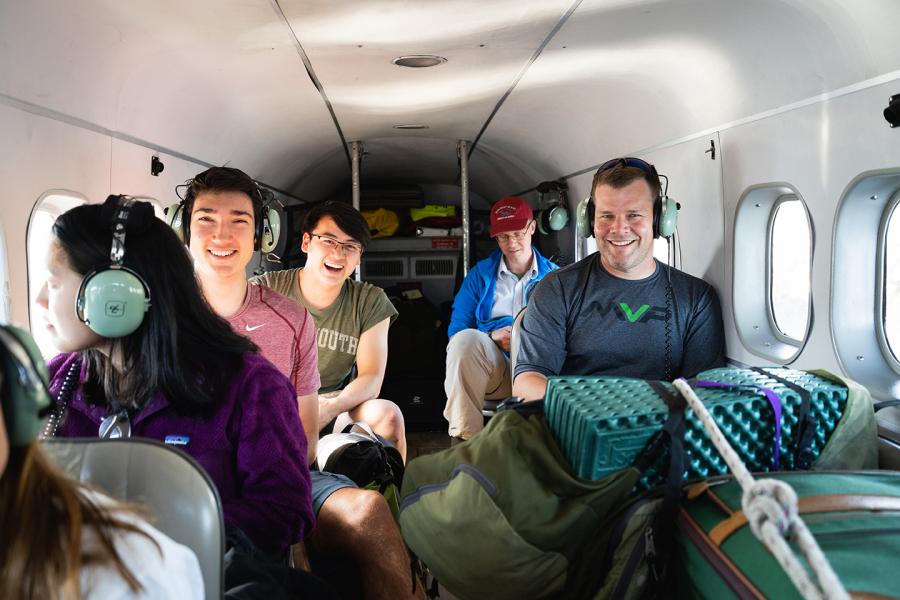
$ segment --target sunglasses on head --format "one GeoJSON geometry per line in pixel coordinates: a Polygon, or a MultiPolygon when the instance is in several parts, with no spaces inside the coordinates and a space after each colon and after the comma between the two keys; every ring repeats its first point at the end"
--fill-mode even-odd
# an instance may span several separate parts
{"type": "Polygon", "coordinates": [[[656,176],[657,172],[655,166],[641,159],[632,157],[621,157],[606,161],[598,168],[596,173],[598,174],[616,167],[618,166],[638,168],[638,169],[656,176]]]}
{"type": "Polygon", "coordinates": [[[622,157],[609,160],[600,165],[596,172],[595,177],[599,174],[619,166],[636,168],[649,174],[659,182],[660,188],[665,183],[662,189],[662,197],[667,195],[668,180],[667,176],[658,173],[654,165],[638,158],[632,157],[622,157]]]}

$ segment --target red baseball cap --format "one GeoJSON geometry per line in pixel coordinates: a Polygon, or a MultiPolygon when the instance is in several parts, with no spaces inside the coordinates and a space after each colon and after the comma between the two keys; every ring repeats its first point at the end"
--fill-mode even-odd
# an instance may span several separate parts
{"type": "Polygon", "coordinates": [[[490,237],[494,238],[497,234],[522,230],[533,217],[532,210],[526,201],[519,197],[513,196],[509,196],[503,198],[494,204],[491,210],[490,217],[490,237]]]}

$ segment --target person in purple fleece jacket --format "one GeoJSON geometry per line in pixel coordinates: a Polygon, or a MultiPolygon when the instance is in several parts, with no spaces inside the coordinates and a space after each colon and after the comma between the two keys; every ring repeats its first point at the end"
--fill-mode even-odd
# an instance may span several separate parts
{"type": "Polygon", "coordinates": [[[38,297],[45,324],[61,354],[50,361],[51,391],[59,404],[66,405],[54,435],[66,437],[148,437],[173,445],[195,458],[209,474],[221,495],[226,525],[239,530],[267,555],[284,557],[289,546],[305,538],[313,528],[306,440],[298,414],[294,388],[288,379],[256,351],[256,345],[237,334],[206,305],[196,281],[190,257],[173,231],[154,215],[150,204],[112,196],[102,205],[82,205],[61,215],[54,226],[48,261],[49,276],[38,297]],[[133,290],[120,297],[116,282],[103,281],[106,275],[115,280],[127,279],[130,271],[133,290]],[[132,321],[120,328],[119,320],[132,321]]]}

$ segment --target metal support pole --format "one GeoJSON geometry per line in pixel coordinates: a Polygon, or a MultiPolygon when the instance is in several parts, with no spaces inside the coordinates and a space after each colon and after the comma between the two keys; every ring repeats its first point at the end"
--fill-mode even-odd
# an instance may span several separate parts
{"type": "Polygon", "coordinates": [[[471,249],[470,246],[470,220],[468,180],[468,142],[459,139],[458,144],[458,153],[460,168],[461,203],[462,213],[462,251],[463,273],[464,277],[468,275],[471,249]]]}
{"type": "MultiPolygon", "coordinates": [[[[351,166],[352,205],[356,210],[360,210],[360,162],[362,150],[362,144],[358,141],[352,141],[350,144],[351,166]]],[[[361,268],[358,264],[355,270],[355,277],[356,281],[361,281],[361,268]]]]}

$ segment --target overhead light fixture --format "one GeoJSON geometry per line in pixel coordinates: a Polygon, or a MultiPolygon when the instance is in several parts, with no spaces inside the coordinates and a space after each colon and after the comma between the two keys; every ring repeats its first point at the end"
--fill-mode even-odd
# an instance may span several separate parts
{"type": "Polygon", "coordinates": [[[414,68],[423,68],[436,66],[447,62],[446,58],[434,55],[410,55],[398,57],[392,60],[392,63],[399,66],[414,68]]]}
{"type": "Polygon", "coordinates": [[[423,124],[399,124],[393,126],[394,129],[403,130],[421,130],[428,129],[430,126],[423,124]]]}

